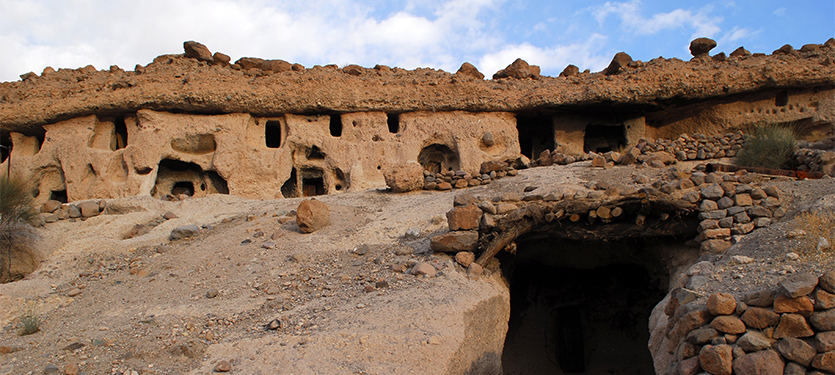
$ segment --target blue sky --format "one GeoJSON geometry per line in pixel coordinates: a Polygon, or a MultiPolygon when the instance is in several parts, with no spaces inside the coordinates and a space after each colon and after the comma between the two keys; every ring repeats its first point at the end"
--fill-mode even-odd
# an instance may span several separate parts
{"type": "Polygon", "coordinates": [[[689,59],[688,44],[695,37],[709,36],[719,43],[712,53],[730,52],[742,45],[752,52],[769,53],[787,43],[799,49],[803,44],[822,43],[835,35],[835,0],[797,0],[792,2],[768,0],[703,1],[699,2],[634,0],[608,1],[439,0],[412,1],[348,0],[269,1],[265,0],[140,0],[129,2],[105,0],[0,0],[0,81],[19,80],[19,75],[31,71],[40,73],[44,67],[75,68],[91,64],[101,70],[115,64],[129,70],[137,63],[145,65],[157,55],[182,52],[182,41],[196,40],[235,59],[246,56],[283,59],[308,66],[330,64],[357,64],[370,67],[380,64],[405,68],[428,67],[454,72],[465,61],[473,64],[488,76],[520,57],[542,67],[543,74],[555,76],[569,63],[597,72],[605,67],[616,52],[625,51],[635,59],[646,61],[659,56],[689,59]]]}

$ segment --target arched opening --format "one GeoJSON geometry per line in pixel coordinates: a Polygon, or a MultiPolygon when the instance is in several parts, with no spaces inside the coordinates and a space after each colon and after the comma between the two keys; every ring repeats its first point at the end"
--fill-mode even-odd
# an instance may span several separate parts
{"type": "Polygon", "coordinates": [[[538,238],[518,238],[515,254],[504,252],[497,255],[503,272],[510,285],[511,311],[502,359],[503,373],[508,374],[556,374],[575,373],[598,374],[654,374],[653,362],[647,346],[649,338],[649,317],[654,306],[664,298],[668,287],[668,269],[663,259],[672,249],[693,252],[672,239],[633,239],[609,242],[597,241],[581,241],[550,237],[538,238]]]}
{"type": "Polygon", "coordinates": [[[437,144],[432,144],[422,149],[418,156],[418,161],[426,171],[437,173],[452,170],[460,170],[459,158],[456,152],[455,152],[445,145],[437,144]]]}
{"type": "Polygon", "coordinates": [[[205,171],[197,164],[170,159],[164,159],[159,163],[156,182],[154,187],[151,192],[152,196],[160,198],[170,195],[175,197],[183,194],[194,197],[201,197],[211,194],[229,194],[228,183],[216,171],[205,171]],[[197,191],[195,187],[201,188],[197,191]]]}
{"type": "Polygon", "coordinates": [[[611,125],[601,124],[590,124],[585,128],[584,143],[584,152],[590,152],[603,153],[611,151],[616,151],[624,147],[627,143],[625,126],[622,124],[611,125]]]}
{"type": "Polygon", "coordinates": [[[788,105],[789,97],[789,96],[788,92],[784,90],[776,93],[775,102],[775,106],[781,107],[784,106],[788,105]]]}
{"type": "Polygon", "coordinates": [[[66,190],[52,190],[50,193],[50,200],[53,200],[58,201],[62,203],[68,203],[68,198],[66,190]]]}

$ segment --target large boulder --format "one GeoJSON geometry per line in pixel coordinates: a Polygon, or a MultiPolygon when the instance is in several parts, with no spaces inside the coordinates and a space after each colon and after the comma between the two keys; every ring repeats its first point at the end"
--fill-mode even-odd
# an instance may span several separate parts
{"type": "Polygon", "coordinates": [[[174,228],[171,232],[169,238],[170,241],[175,241],[188,238],[193,237],[198,235],[200,230],[197,225],[185,225],[187,226],[182,226],[174,228]]]}
{"type": "Polygon", "coordinates": [[[607,75],[611,75],[616,74],[623,68],[627,67],[628,64],[633,61],[630,55],[624,52],[618,52],[614,57],[610,64],[603,72],[607,75]]]}
{"type": "Polygon", "coordinates": [[[203,61],[212,62],[214,58],[212,54],[208,48],[204,45],[198,42],[194,41],[185,41],[184,46],[185,56],[191,58],[197,59],[203,61]]]}
{"type": "Polygon", "coordinates": [[[435,252],[456,253],[460,251],[475,251],[477,247],[478,237],[478,232],[474,231],[455,231],[436,236],[431,239],[430,248],[435,252]]]}
{"type": "Polygon", "coordinates": [[[701,37],[691,41],[689,48],[693,56],[697,57],[708,54],[711,49],[715,48],[717,44],[713,39],[701,37]]]}
{"type": "Polygon", "coordinates": [[[773,350],[764,350],[744,355],[736,359],[733,364],[733,370],[735,374],[742,375],[777,374],[783,374],[785,365],[779,354],[773,350]]]}
{"type": "Polygon", "coordinates": [[[493,75],[493,79],[508,78],[523,79],[528,78],[538,79],[540,75],[540,67],[535,65],[530,65],[525,61],[518,57],[515,61],[504,69],[499,71],[493,75]]]}
{"type": "Polygon", "coordinates": [[[296,211],[296,221],[302,233],[311,233],[320,229],[330,224],[329,210],[326,204],[318,200],[312,198],[301,202],[296,211]]]}
{"type": "Polygon", "coordinates": [[[93,201],[87,201],[76,204],[81,213],[82,217],[86,218],[96,216],[100,214],[100,206],[97,202],[93,201]]]}
{"type": "Polygon", "coordinates": [[[292,70],[292,64],[286,61],[278,59],[273,60],[267,60],[262,63],[260,67],[263,71],[269,71],[277,73],[284,72],[292,70]]]}
{"type": "Polygon", "coordinates": [[[384,177],[387,184],[393,192],[398,193],[407,192],[420,189],[423,187],[424,182],[423,167],[416,162],[412,161],[395,166],[390,170],[385,173],[384,177]]]}
{"type": "Polygon", "coordinates": [[[480,80],[484,80],[484,75],[480,72],[479,72],[477,68],[468,62],[464,62],[456,73],[459,74],[472,77],[480,80]]]}

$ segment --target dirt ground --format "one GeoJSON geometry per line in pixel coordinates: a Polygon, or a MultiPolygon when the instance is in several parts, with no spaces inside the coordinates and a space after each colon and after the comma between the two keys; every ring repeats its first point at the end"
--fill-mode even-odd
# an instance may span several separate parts
{"type": "MultiPolygon", "coordinates": [[[[486,341],[486,328],[471,329],[466,312],[480,312],[482,320],[494,306],[508,305],[509,294],[498,269],[489,267],[484,276],[473,279],[447,255],[430,253],[429,237],[447,230],[445,213],[451,209],[454,196],[463,193],[489,199],[509,192],[543,194],[565,185],[582,186],[597,179],[611,184],[635,185],[634,177],[642,173],[655,180],[673,173],[669,168],[617,167],[611,170],[592,170],[587,162],[521,170],[519,176],[508,177],[485,186],[446,192],[420,191],[398,195],[377,188],[360,192],[316,197],[330,206],[331,225],[311,234],[302,234],[293,220],[279,223],[302,199],[259,201],[220,195],[174,203],[141,196],[108,201],[109,209],[122,214],[106,214],[80,221],[60,221],[38,229],[38,247],[47,258],[36,272],[19,281],[0,285],[0,374],[39,374],[55,368],[84,374],[210,374],[220,361],[229,361],[235,374],[437,374],[467,372],[460,368],[478,360],[467,356],[468,344],[486,341]],[[400,264],[407,267],[424,260],[439,268],[438,277],[418,277],[394,271],[400,264]],[[20,317],[28,307],[35,307],[40,318],[40,332],[20,336],[20,317]],[[147,234],[126,240],[123,236],[136,224],[157,221],[167,211],[178,217],[161,223],[147,234]],[[193,223],[203,228],[196,238],[168,243],[169,232],[176,227],[193,223]],[[407,229],[418,228],[422,234],[416,240],[404,237],[407,229]]],[[[814,198],[835,193],[835,182],[830,179],[784,184],[784,190],[799,197],[794,207],[802,207],[814,198]]],[[[750,276],[733,282],[751,281],[749,285],[721,283],[721,288],[750,288],[759,280],[754,265],[760,265],[763,271],[761,280],[770,282],[782,264],[769,265],[768,259],[779,259],[786,246],[762,255],[763,262],[754,262],[750,276]]],[[[750,235],[751,242],[776,241],[785,230],[780,223],[750,235]]],[[[733,247],[731,253],[758,254],[762,246],[733,247]]],[[[795,271],[806,268],[818,271],[833,264],[794,265],[795,271]]],[[[503,337],[507,322],[492,325],[503,337]]],[[[692,164],[679,164],[675,168],[690,169],[692,164]]]]}

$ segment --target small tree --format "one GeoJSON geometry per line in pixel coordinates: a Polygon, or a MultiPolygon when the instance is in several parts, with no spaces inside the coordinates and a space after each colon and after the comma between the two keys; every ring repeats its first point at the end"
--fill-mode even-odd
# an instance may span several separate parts
{"type": "Polygon", "coordinates": [[[0,249],[3,249],[0,253],[0,280],[12,278],[12,255],[15,242],[18,241],[31,239],[31,227],[29,223],[36,213],[33,207],[33,200],[29,192],[28,185],[24,180],[6,175],[0,178],[0,249]]]}

